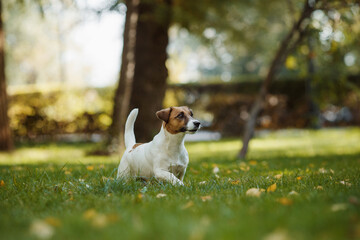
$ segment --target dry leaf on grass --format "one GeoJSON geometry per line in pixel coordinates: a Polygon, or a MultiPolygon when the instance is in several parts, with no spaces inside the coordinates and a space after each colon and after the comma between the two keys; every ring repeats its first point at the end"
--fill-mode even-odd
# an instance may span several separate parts
{"type": "Polygon", "coordinates": [[[201,196],[202,201],[204,202],[212,200],[212,198],[209,194],[208,196],[201,196]]]}
{"type": "Polygon", "coordinates": [[[219,169],[216,165],[213,169],[213,173],[215,174],[219,173],[220,170],[219,169]]]}
{"type": "Polygon", "coordinates": [[[40,239],[49,239],[54,235],[55,231],[54,227],[42,220],[34,220],[31,225],[30,228],[30,233],[40,239]]]}
{"type": "Polygon", "coordinates": [[[193,201],[190,201],[186,203],[182,208],[184,210],[189,208],[193,206],[194,205],[193,201]]]}
{"type": "Polygon", "coordinates": [[[57,227],[61,226],[61,222],[58,218],[52,217],[47,217],[44,221],[50,225],[54,227],[57,227]]]}
{"type": "Polygon", "coordinates": [[[246,196],[257,197],[261,197],[259,196],[263,193],[262,192],[260,189],[256,188],[251,188],[246,191],[246,196]]]}
{"type": "Polygon", "coordinates": [[[233,185],[239,185],[240,184],[240,180],[232,180],[229,182],[233,185]]]}
{"type": "Polygon", "coordinates": [[[267,188],[267,192],[274,192],[277,188],[277,187],[276,183],[275,183],[271,185],[267,188]]]}
{"type": "Polygon", "coordinates": [[[288,196],[289,195],[299,195],[296,191],[292,190],[294,191],[289,192],[288,196]]]}
{"type": "Polygon", "coordinates": [[[94,166],[90,165],[88,166],[87,167],[88,172],[89,171],[93,171],[94,170],[94,166]]]}
{"type": "Polygon", "coordinates": [[[257,161],[253,160],[252,160],[248,162],[250,163],[249,164],[254,166],[257,165],[257,161]]]}
{"type": "Polygon", "coordinates": [[[300,176],[299,176],[295,179],[300,180],[304,177],[300,176]]]}
{"type": "Polygon", "coordinates": [[[4,187],[5,185],[5,183],[2,179],[0,182],[0,187],[4,187]]]}
{"type": "Polygon", "coordinates": [[[279,179],[283,177],[283,173],[279,174],[278,174],[274,176],[276,179],[279,179]]]}
{"type": "Polygon", "coordinates": [[[350,187],[352,184],[348,182],[344,181],[340,181],[340,183],[348,187],[350,187]]]}
{"type": "Polygon", "coordinates": [[[293,204],[293,200],[290,199],[285,197],[281,197],[283,198],[279,198],[277,201],[281,204],[287,206],[291,205],[293,204]]]}
{"type": "Polygon", "coordinates": [[[319,190],[323,190],[323,187],[319,185],[320,186],[315,187],[315,189],[319,190]]]}
{"type": "Polygon", "coordinates": [[[163,193],[160,193],[156,195],[156,198],[162,198],[167,196],[167,195],[163,193]]]}
{"type": "Polygon", "coordinates": [[[293,239],[286,230],[282,229],[278,229],[270,233],[263,238],[263,240],[289,240],[293,239]]]}
{"type": "Polygon", "coordinates": [[[331,207],[331,211],[335,212],[339,211],[346,210],[348,206],[346,203],[336,203],[338,204],[333,204],[331,207]]]}

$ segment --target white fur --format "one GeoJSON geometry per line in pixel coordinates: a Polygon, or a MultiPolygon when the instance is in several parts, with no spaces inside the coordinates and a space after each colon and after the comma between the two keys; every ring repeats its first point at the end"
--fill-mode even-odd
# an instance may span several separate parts
{"type": "MultiPolygon", "coordinates": [[[[154,177],[160,180],[169,182],[175,185],[184,185],[183,180],[189,160],[188,153],[184,145],[184,138],[186,133],[195,133],[191,132],[172,134],[162,127],[159,133],[154,137],[152,141],[138,146],[133,149],[135,142],[133,127],[138,111],[136,108],[129,115],[126,123],[125,134],[125,138],[126,150],[122,158],[118,169],[117,178],[122,178],[127,179],[130,177],[136,177],[149,178],[154,177]]],[[[187,130],[195,130],[196,128],[193,122],[197,120],[190,119],[192,120],[187,123],[187,130]]]]}

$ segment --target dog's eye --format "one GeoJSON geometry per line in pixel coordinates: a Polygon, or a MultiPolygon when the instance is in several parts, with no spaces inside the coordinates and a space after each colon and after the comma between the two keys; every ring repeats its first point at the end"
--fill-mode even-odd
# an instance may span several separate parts
{"type": "Polygon", "coordinates": [[[184,113],[182,112],[179,114],[178,114],[176,118],[183,118],[184,117],[184,113]]]}
{"type": "Polygon", "coordinates": [[[190,111],[190,116],[193,117],[193,113],[194,112],[190,111]]]}

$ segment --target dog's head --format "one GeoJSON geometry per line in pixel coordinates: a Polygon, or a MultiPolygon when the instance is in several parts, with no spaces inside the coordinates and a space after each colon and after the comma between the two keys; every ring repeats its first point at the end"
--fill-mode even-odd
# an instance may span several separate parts
{"type": "Polygon", "coordinates": [[[193,113],[191,109],[190,108],[186,106],[181,106],[183,107],[172,107],[160,110],[161,111],[156,112],[156,116],[161,120],[164,121],[164,127],[168,132],[172,134],[183,133],[187,133],[194,134],[200,127],[200,122],[197,120],[193,118],[193,113]]]}

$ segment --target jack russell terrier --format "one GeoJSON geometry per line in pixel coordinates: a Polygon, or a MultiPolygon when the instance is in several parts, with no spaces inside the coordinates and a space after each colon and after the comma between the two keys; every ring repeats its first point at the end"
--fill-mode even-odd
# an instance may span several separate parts
{"type": "Polygon", "coordinates": [[[118,168],[117,178],[127,179],[131,177],[139,177],[147,179],[154,177],[161,181],[166,181],[176,185],[184,185],[183,180],[189,160],[188,153],[184,145],[184,138],[186,133],[193,134],[200,128],[200,122],[194,119],[192,110],[185,106],[180,107],[172,107],[158,111],[156,115],[163,123],[160,132],[155,136],[151,142],[145,143],[136,143],[134,132],[134,123],[138,114],[138,109],[133,109],[129,115],[126,122],[124,136],[126,149],[123,155],[118,168]]]}

